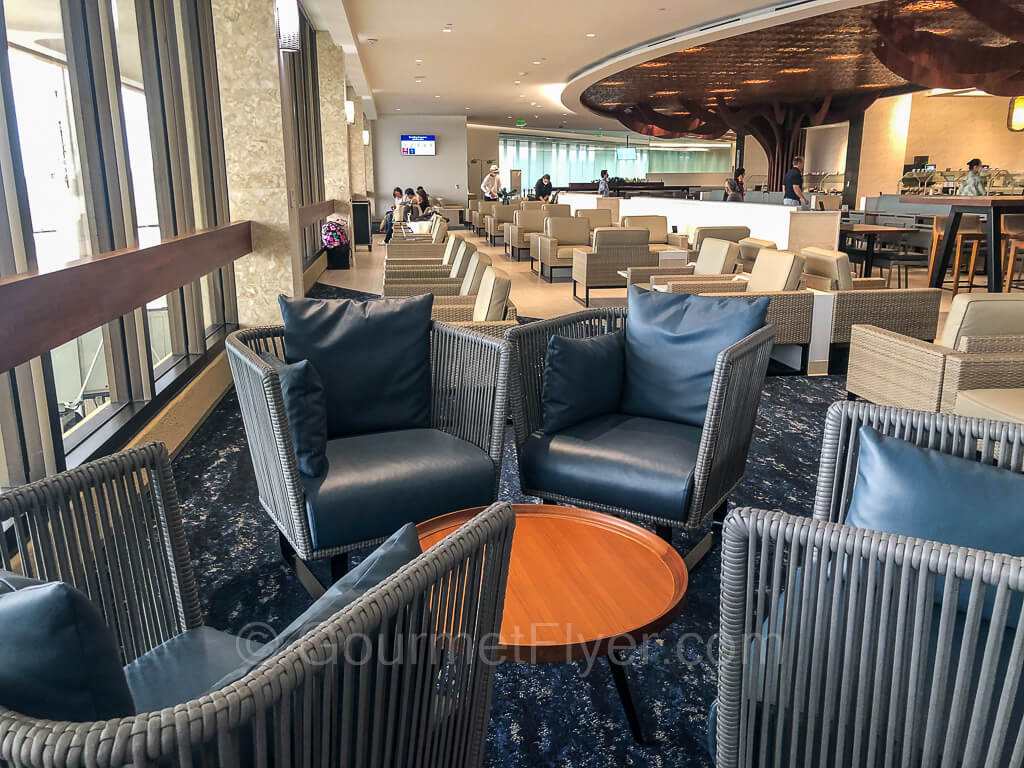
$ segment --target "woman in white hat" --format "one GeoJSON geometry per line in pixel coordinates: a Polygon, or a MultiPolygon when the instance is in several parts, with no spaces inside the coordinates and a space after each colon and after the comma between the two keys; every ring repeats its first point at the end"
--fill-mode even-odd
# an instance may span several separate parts
{"type": "Polygon", "coordinates": [[[483,178],[480,188],[486,201],[498,201],[501,189],[501,184],[499,176],[499,169],[497,165],[491,165],[489,174],[483,178]]]}

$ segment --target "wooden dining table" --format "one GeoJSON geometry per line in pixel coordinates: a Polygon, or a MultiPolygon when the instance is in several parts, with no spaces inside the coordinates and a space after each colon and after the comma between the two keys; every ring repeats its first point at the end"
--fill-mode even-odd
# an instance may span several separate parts
{"type": "Polygon", "coordinates": [[[957,233],[964,213],[987,216],[987,236],[988,242],[986,262],[987,279],[989,292],[999,292],[1003,291],[1002,258],[1002,216],[1010,214],[1024,214],[1024,196],[1018,195],[968,197],[964,196],[931,195],[927,196],[900,196],[900,203],[951,206],[936,266],[931,272],[930,287],[941,287],[947,270],[952,262],[957,233]]]}
{"type": "MultiPolygon", "coordinates": [[[[905,233],[909,229],[902,227],[872,224],[850,223],[840,223],[840,235],[844,241],[852,236],[859,235],[864,236],[866,240],[866,247],[862,277],[872,277],[872,271],[876,240],[879,235],[905,233]]],[[[842,243],[839,250],[843,250],[842,243]]]]}

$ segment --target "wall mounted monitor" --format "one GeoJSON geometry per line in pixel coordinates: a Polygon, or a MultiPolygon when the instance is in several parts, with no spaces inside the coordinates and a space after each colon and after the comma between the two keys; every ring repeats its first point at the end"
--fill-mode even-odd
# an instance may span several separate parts
{"type": "Polygon", "coordinates": [[[435,135],[414,135],[401,135],[401,151],[402,155],[415,156],[434,156],[436,146],[435,135]]]}
{"type": "Polygon", "coordinates": [[[634,147],[620,147],[616,149],[616,159],[622,161],[633,161],[637,160],[637,149],[634,147]]]}

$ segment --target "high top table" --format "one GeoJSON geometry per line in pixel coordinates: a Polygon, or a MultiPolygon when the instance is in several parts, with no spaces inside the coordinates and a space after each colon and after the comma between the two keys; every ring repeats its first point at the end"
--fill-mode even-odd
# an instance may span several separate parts
{"type": "Polygon", "coordinates": [[[1024,213],[1024,196],[982,196],[972,197],[935,195],[930,196],[901,196],[899,202],[951,206],[950,214],[943,237],[942,246],[935,269],[931,273],[930,286],[940,288],[952,259],[956,236],[963,213],[969,213],[987,216],[988,243],[987,256],[988,292],[1002,292],[1002,245],[1001,220],[1003,215],[1024,213]]]}
{"type": "MultiPolygon", "coordinates": [[[[516,524],[513,538],[497,656],[500,661],[536,663],[587,660],[608,656],[611,672],[635,741],[644,743],[643,732],[625,674],[626,653],[670,624],[681,611],[689,577],[682,556],[667,542],[650,531],[619,518],[589,510],[551,505],[515,504],[516,524]]],[[[417,531],[424,551],[485,508],[478,507],[444,515],[418,524],[417,531]]]]}

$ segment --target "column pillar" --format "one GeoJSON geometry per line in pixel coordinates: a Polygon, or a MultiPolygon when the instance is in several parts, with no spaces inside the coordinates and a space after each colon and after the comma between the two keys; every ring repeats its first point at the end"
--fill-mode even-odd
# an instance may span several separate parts
{"type": "Polygon", "coordinates": [[[366,188],[368,196],[372,202],[375,197],[376,187],[375,182],[373,160],[373,127],[374,121],[367,119],[364,113],[363,118],[363,130],[368,131],[369,142],[363,145],[364,155],[364,173],[366,181],[366,188]]]}
{"type": "Polygon", "coordinates": [[[282,111],[282,88],[274,9],[274,4],[263,0],[211,0],[215,35],[229,201],[231,220],[252,220],[253,253],[234,263],[239,321],[244,326],[281,323],[277,300],[279,294],[293,295],[302,280],[301,255],[293,243],[289,205],[294,190],[290,190],[282,111]]]}
{"type": "Polygon", "coordinates": [[[858,203],[858,192],[859,172],[864,129],[864,114],[853,116],[849,121],[847,148],[845,163],[842,202],[851,210],[857,209],[858,203]]]}
{"type": "Polygon", "coordinates": [[[344,104],[347,93],[344,53],[340,47],[335,45],[327,31],[318,31],[316,35],[319,84],[325,199],[336,199],[341,205],[339,212],[347,218],[351,215],[350,207],[351,189],[349,174],[349,139],[344,104]]]}
{"type": "Polygon", "coordinates": [[[349,164],[350,174],[350,187],[352,195],[362,198],[366,196],[367,191],[365,154],[362,141],[363,118],[361,100],[356,94],[352,86],[347,86],[347,98],[355,104],[355,117],[354,122],[348,125],[349,164]]]}

